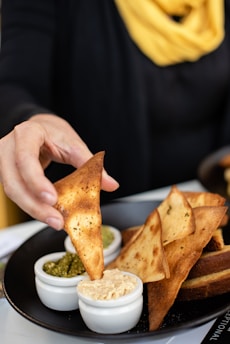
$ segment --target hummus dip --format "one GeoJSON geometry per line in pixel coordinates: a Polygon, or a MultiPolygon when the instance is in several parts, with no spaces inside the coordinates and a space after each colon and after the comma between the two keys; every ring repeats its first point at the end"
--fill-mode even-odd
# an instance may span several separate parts
{"type": "Polygon", "coordinates": [[[79,282],[77,287],[78,291],[85,295],[85,296],[95,300],[109,300],[116,299],[129,293],[133,291],[137,285],[137,281],[135,277],[123,273],[118,269],[113,269],[111,270],[105,270],[101,279],[95,280],[91,280],[87,278],[79,282]]]}

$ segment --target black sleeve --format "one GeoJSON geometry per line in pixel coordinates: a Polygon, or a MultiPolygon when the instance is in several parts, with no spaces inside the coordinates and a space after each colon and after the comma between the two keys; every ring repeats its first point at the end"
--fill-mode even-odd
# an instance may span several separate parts
{"type": "Polygon", "coordinates": [[[55,31],[55,0],[41,0],[37,1],[25,0],[2,0],[2,29],[1,40],[0,63],[0,136],[4,135],[12,129],[15,125],[28,118],[33,114],[38,113],[52,112],[52,66],[52,57],[54,53],[55,31]]]}

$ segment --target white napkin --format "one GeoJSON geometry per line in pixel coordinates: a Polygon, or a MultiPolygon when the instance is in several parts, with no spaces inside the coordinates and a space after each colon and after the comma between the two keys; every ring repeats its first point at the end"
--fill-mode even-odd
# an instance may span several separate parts
{"type": "Polygon", "coordinates": [[[10,230],[7,231],[1,232],[0,233],[0,258],[4,257],[8,255],[18,248],[21,245],[23,241],[23,239],[19,237],[14,233],[10,233],[10,230]]]}

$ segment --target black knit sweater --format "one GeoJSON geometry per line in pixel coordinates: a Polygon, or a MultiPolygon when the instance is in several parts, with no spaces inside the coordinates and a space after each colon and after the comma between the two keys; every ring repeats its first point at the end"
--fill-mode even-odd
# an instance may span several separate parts
{"type": "MultiPolygon", "coordinates": [[[[2,46],[0,56],[0,132],[3,136],[17,123],[36,113],[47,112],[54,113],[67,119],[85,141],[94,153],[100,150],[106,150],[105,166],[109,173],[120,182],[120,189],[115,193],[101,196],[104,201],[107,196],[113,198],[195,178],[199,164],[205,156],[214,150],[230,142],[230,6],[226,4],[226,33],[225,40],[217,50],[201,58],[195,63],[186,62],[166,67],[158,67],[145,57],[132,41],[113,1],[109,0],[3,0],[2,11],[2,46]]],[[[53,181],[70,172],[68,166],[54,164],[47,169],[47,174],[53,181]]]]}

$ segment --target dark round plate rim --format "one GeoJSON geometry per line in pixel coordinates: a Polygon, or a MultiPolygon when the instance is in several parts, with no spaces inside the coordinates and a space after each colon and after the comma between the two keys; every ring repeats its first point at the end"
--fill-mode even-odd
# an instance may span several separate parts
{"type": "Polygon", "coordinates": [[[201,183],[208,191],[219,194],[226,198],[229,202],[230,198],[227,191],[227,183],[224,177],[224,169],[226,169],[219,164],[222,158],[230,154],[230,146],[224,146],[208,155],[201,161],[198,167],[197,173],[198,179],[201,183]]]}
{"type": "MultiPolygon", "coordinates": [[[[48,231],[55,232],[50,227],[46,227],[26,240],[14,253],[10,258],[6,266],[5,273],[5,277],[3,283],[3,290],[8,301],[13,308],[26,319],[40,326],[56,332],[84,338],[99,340],[117,340],[121,341],[126,340],[133,340],[145,337],[146,338],[162,338],[173,335],[173,334],[191,329],[204,324],[216,318],[230,309],[230,301],[226,303],[225,306],[219,307],[204,316],[199,316],[195,319],[184,322],[175,326],[171,326],[166,328],[162,328],[158,330],[150,332],[128,333],[127,332],[119,334],[105,335],[92,332],[89,329],[88,332],[74,331],[74,332],[64,328],[55,326],[48,322],[33,316],[28,312],[25,312],[14,300],[14,295],[10,294],[9,289],[9,279],[7,276],[8,271],[11,267],[17,257],[18,254],[26,250],[30,245],[32,241],[36,240],[36,237],[45,235],[48,231]]],[[[112,202],[101,207],[102,215],[108,215],[109,219],[111,215],[110,212],[117,207],[130,208],[129,211],[133,206],[138,207],[149,207],[153,206],[153,210],[161,201],[152,201],[124,202],[112,202]]],[[[226,298],[230,300],[230,293],[226,293],[226,298]]],[[[119,223],[119,219],[116,214],[115,218],[119,223]]],[[[115,226],[118,224],[110,223],[110,224],[115,226]]],[[[15,293],[17,293],[17,287],[15,287],[15,293]]],[[[124,228],[121,228],[121,230],[127,227],[125,223],[124,228]]],[[[33,295],[33,297],[38,297],[37,295],[33,295]]],[[[50,310],[51,314],[54,312],[50,310]]],[[[219,296],[214,298],[219,298],[219,296]]],[[[135,224],[131,224],[131,226],[135,224]]]]}

